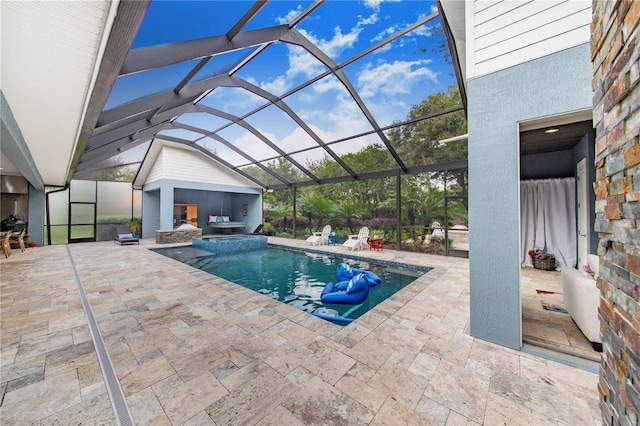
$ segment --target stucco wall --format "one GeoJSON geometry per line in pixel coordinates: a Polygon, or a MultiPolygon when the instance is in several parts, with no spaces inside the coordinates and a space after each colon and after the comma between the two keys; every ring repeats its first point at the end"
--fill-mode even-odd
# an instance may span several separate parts
{"type": "Polygon", "coordinates": [[[142,238],[155,238],[155,230],[160,229],[160,191],[157,187],[155,190],[148,191],[144,191],[142,195],[142,201],[143,205],[142,214],[142,238]]]}
{"type": "Polygon", "coordinates": [[[590,51],[588,43],[468,81],[469,176],[470,188],[469,195],[470,249],[471,335],[512,348],[519,348],[521,343],[520,279],[519,168],[518,122],[588,108],[592,106],[590,51]]]}
{"type": "Polygon", "coordinates": [[[45,221],[45,192],[42,190],[38,190],[30,186],[29,203],[29,213],[28,217],[29,225],[29,242],[35,242],[38,246],[42,246],[44,243],[44,227],[43,225],[45,221]]]}

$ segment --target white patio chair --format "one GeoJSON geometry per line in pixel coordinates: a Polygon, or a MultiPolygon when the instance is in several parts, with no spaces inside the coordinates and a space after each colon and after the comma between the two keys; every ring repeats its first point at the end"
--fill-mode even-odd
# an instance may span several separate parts
{"type": "Polygon", "coordinates": [[[444,237],[444,233],[441,227],[440,223],[436,222],[431,223],[432,233],[431,235],[434,236],[444,237]]]}
{"type": "Polygon", "coordinates": [[[349,235],[349,238],[345,242],[342,247],[347,248],[351,250],[358,250],[368,248],[369,228],[363,226],[360,230],[358,235],[349,235]]]}
{"type": "Polygon", "coordinates": [[[328,244],[328,239],[331,232],[331,225],[326,225],[321,232],[314,232],[305,242],[305,244],[316,245],[323,245],[328,244]]]}

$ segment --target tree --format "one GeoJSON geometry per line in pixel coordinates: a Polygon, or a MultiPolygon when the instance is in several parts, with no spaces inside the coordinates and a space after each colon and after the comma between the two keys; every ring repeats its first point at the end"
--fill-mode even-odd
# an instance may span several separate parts
{"type": "Polygon", "coordinates": [[[422,217],[424,226],[429,227],[435,218],[440,219],[444,217],[444,193],[436,188],[432,187],[422,191],[417,191],[413,194],[415,198],[410,198],[405,201],[409,204],[416,206],[419,215],[422,217]]]}
{"type": "Polygon", "coordinates": [[[301,180],[304,175],[301,171],[285,158],[284,157],[280,157],[267,163],[266,167],[272,171],[277,175],[283,178],[289,182],[293,182],[301,180]]]}
{"type": "Polygon", "coordinates": [[[316,191],[315,188],[310,188],[303,192],[299,205],[303,215],[307,217],[308,221],[309,232],[313,232],[312,221],[314,217],[318,218],[318,226],[322,226],[322,223],[326,217],[330,214],[333,209],[334,203],[316,191]]]}
{"type": "MultiPolygon", "coordinates": [[[[463,111],[460,111],[423,120],[413,124],[392,129],[389,133],[389,139],[402,159],[413,159],[412,165],[435,164],[468,158],[467,139],[441,144],[438,141],[453,137],[462,135],[467,133],[467,122],[463,111]]],[[[461,100],[458,88],[450,85],[447,92],[434,93],[419,104],[413,106],[409,113],[408,120],[431,114],[461,105],[461,100]]],[[[467,170],[457,170],[455,171],[439,172],[435,175],[441,179],[454,180],[463,193],[467,193],[467,170]]]]}
{"type": "Polygon", "coordinates": [[[368,212],[365,206],[361,202],[357,201],[351,201],[347,200],[336,205],[334,212],[336,216],[344,218],[347,222],[347,226],[353,235],[354,231],[352,224],[352,219],[360,219],[366,216],[368,212]]]}
{"type": "Polygon", "coordinates": [[[276,191],[271,191],[273,192],[264,192],[263,195],[263,202],[265,206],[265,209],[269,210],[276,206],[278,204],[278,200],[274,192],[276,191]]]}
{"type": "Polygon", "coordinates": [[[98,166],[98,170],[81,175],[83,180],[103,181],[133,182],[137,172],[137,167],[134,168],[130,166],[125,165],[123,158],[119,156],[112,157],[102,162],[98,166]]]}
{"type": "Polygon", "coordinates": [[[283,231],[286,232],[287,224],[287,216],[293,214],[293,209],[292,205],[285,203],[278,203],[273,210],[274,214],[275,214],[283,218],[283,231]]]}
{"type": "MultiPolygon", "coordinates": [[[[467,133],[466,121],[463,110],[458,112],[437,116],[404,126],[396,128],[389,132],[389,138],[393,145],[403,159],[413,158],[416,165],[429,164],[467,157],[466,142],[441,144],[437,141],[467,133]]],[[[432,94],[419,104],[412,107],[407,118],[409,120],[436,113],[461,105],[459,90],[454,86],[450,86],[447,92],[440,92],[432,94]]]]}

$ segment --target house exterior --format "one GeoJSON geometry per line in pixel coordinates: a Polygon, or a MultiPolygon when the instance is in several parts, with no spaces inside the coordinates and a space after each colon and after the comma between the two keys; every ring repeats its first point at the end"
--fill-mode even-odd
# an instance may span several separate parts
{"type": "Polygon", "coordinates": [[[155,238],[155,230],[172,230],[181,224],[174,216],[174,205],[192,205],[197,207],[197,216],[192,225],[203,229],[204,234],[213,233],[213,229],[208,227],[209,215],[228,216],[234,221],[246,222],[246,227],[234,231],[243,232],[252,232],[262,221],[262,188],[195,149],[188,149],[182,145],[159,139],[155,139],[134,183],[134,187],[141,187],[143,191],[142,203],[143,221],[143,238],[155,238]]]}
{"type": "Polygon", "coordinates": [[[521,347],[520,266],[521,235],[519,181],[534,173],[536,178],[555,174],[566,162],[578,175],[578,161],[587,159],[588,208],[582,211],[577,205],[576,214],[587,214],[586,248],[588,252],[599,254],[601,274],[597,283],[601,293],[599,313],[603,346],[603,360],[600,372],[600,406],[605,424],[631,424],[638,421],[640,410],[640,395],[637,389],[640,353],[638,226],[639,162],[640,73],[638,66],[640,35],[640,1],[572,1],[568,2],[470,1],[463,2],[442,0],[441,7],[451,28],[466,89],[469,138],[470,308],[470,331],[473,336],[516,349],[521,347]],[[531,129],[558,126],[590,119],[595,131],[587,132],[569,153],[559,151],[527,156],[521,154],[523,134],[531,129]]]}
{"type": "Polygon", "coordinates": [[[591,3],[587,1],[565,2],[491,2],[487,1],[459,2],[442,1],[442,6],[456,41],[461,40],[458,51],[466,84],[469,144],[469,201],[470,243],[471,335],[516,349],[522,346],[521,333],[520,273],[521,262],[520,231],[520,182],[523,177],[522,171],[535,170],[537,178],[556,176],[558,167],[567,167],[570,174],[575,175],[576,160],[589,156],[587,163],[593,164],[593,154],[589,152],[586,141],[594,138],[585,132],[585,142],[573,152],[574,148],[553,151],[544,154],[522,155],[519,144],[521,131],[591,119],[592,102],[590,48],[591,3]]]}

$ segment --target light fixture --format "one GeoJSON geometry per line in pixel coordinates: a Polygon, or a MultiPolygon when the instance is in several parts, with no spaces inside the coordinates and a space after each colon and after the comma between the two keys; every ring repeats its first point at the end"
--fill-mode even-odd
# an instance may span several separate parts
{"type": "Polygon", "coordinates": [[[552,128],[545,130],[545,134],[546,132],[547,134],[559,132],[559,129],[557,128],[552,128]]]}

